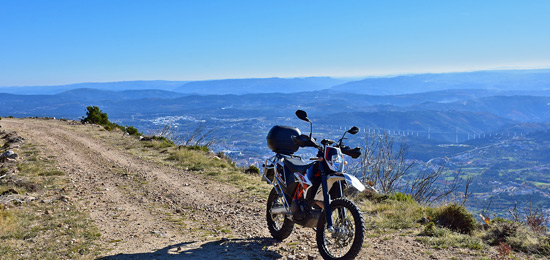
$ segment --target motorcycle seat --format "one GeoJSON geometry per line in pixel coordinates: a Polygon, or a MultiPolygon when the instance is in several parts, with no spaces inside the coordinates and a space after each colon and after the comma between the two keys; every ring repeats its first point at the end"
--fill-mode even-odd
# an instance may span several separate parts
{"type": "Polygon", "coordinates": [[[304,174],[305,174],[307,169],[313,164],[316,162],[307,163],[299,159],[295,158],[285,158],[284,163],[287,168],[293,172],[298,172],[304,174]]]}

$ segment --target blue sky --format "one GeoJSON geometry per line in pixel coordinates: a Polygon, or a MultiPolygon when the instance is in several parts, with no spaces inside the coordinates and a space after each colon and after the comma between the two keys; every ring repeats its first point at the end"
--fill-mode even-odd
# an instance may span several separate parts
{"type": "Polygon", "coordinates": [[[191,80],[262,77],[334,76],[339,77],[431,72],[466,71],[488,69],[530,68],[550,68],[550,0],[498,0],[368,1],[188,1],[90,0],[48,1],[0,0],[0,86],[39,85],[135,80],[191,80]]]}

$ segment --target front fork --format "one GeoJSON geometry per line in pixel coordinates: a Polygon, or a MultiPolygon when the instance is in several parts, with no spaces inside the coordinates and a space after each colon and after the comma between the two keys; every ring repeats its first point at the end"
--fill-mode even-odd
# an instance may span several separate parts
{"type": "MultiPolygon", "coordinates": [[[[320,163],[321,180],[324,202],[324,208],[326,216],[327,230],[328,228],[329,232],[334,232],[335,230],[333,226],[332,212],[332,208],[330,206],[330,201],[328,185],[327,181],[328,177],[327,178],[328,175],[325,169],[325,167],[324,163],[320,163]]],[[[335,185],[339,185],[337,188],[338,194],[335,194],[339,197],[343,197],[343,190],[342,181],[338,181],[335,185]]],[[[346,216],[339,216],[343,218],[346,216]]],[[[344,211],[339,213],[344,213],[345,215],[344,211]]]]}
{"type": "Polygon", "coordinates": [[[324,163],[323,161],[320,165],[321,180],[323,196],[324,200],[324,209],[326,216],[327,229],[331,232],[334,231],[333,225],[332,214],[332,210],[330,206],[330,202],[328,186],[327,181],[327,172],[326,172],[324,163]]]}

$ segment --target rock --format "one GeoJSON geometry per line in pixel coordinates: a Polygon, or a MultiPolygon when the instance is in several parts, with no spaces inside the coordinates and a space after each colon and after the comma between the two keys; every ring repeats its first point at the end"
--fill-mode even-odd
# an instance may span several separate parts
{"type": "Polygon", "coordinates": [[[1,137],[6,140],[6,144],[8,145],[13,144],[18,144],[23,143],[23,142],[25,139],[19,136],[18,136],[16,132],[9,132],[11,133],[7,133],[5,136],[1,137]]]}
{"type": "Polygon", "coordinates": [[[1,155],[0,156],[0,161],[4,161],[9,159],[14,160],[17,158],[18,158],[18,154],[10,150],[8,150],[1,155]]]}
{"type": "Polygon", "coordinates": [[[64,202],[68,202],[72,199],[70,197],[66,196],[60,196],[59,199],[60,201],[64,202]]]}
{"type": "Polygon", "coordinates": [[[150,141],[154,140],[154,136],[140,136],[140,141],[150,141]]]}
{"type": "Polygon", "coordinates": [[[11,188],[1,193],[0,196],[14,194],[19,194],[15,189],[11,188]]]}

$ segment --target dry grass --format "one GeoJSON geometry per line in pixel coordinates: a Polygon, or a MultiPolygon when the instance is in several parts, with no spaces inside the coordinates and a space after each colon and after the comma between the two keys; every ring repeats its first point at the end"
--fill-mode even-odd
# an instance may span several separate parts
{"type": "Polygon", "coordinates": [[[244,189],[252,195],[267,196],[271,188],[271,186],[262,182],[259,175],[245,174],[243,169],[235,166],[229,159],[217,156],[209,152],[205,152],[201,150],[193,150],[182,148],[173,151],[167,159],[174,162],[176,166],[191,171],[203,174],[214,180],[225,183],[229,183],[237,187],[244,189]]]}
{"type": "Polygon", "coordinates": [[[101,235],[86,213],[80,210],[70,201],[62,198],[67,198],[68,180],[64,172],[54,169],[52,158],[44,157],[39,146],[27,144],[21,147],[19,152],[24,155],[23,160],[17,164],[18,174],[8,182],[0,183],[0,191],[11,189],[15,190],[17,194],[10,195],[18,199],[6,204],[0,204],[0,259],[92,259],[98,256],[100,249],[97,244],[97,240],[101,235]]]}
{"type": "Polygon", "coordinates": [[[410,234],[416,234],[415,240],[428,245],[436,249],[459,248],[466,248],[485,253],[492,246],[502,243],[510,246],[513,251],[511,255],[524,253],[539,258],[547,258],[550,254],[550,237],[546,234],[538,234],[525,226],[511,221],[500,221],[492,223],[487,230],[479,229],[471,225],[478,225],[469,212],[464,211],[453,204],[442,205],[434,208],[421,205],[410,201],[403,195],[378,195],[367,198],[358,199],[360,207],[365,213],[365,218],[369,228],[367,237],[379,237],[405,229],[411,230],[410,234]],[[454,227],[455,231],[449,229],[441,219],[441,215],[445,213],[457,218],[465,219],[453,223],[466,223],[469,232],[459,233],[463,229],[454,227]]]}
{"type": "Polygon", "coordinates": [[[163,140],[141,141],[132,136],[124,136],[120,133],[94,130],[95,129],[90,127],[84,128],[79,127],[71,130],[76,131],[85,131],[96,137],[101,139],[114,146],[125,150],[135,156],[151,162],[157,163],[162,165],[180,168],[184,170],[203,175],[208,178],[215,181],[231,184],[246,191],[251,195],[265,197],[269,194],[271,187],[261,180],[260,175],[249,174],[245,174],[243,169],[237,167],[228,159],[195,147],[179,147],[169,142],[163,140]]]}

